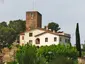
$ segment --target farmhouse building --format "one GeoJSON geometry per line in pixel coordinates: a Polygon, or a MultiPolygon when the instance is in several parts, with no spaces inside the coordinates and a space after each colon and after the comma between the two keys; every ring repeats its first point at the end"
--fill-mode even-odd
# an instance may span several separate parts
{"type": "Polygon", "coordinates": [[[20,34],[20,45],[27,44],[27,43],[37,46],[43,46],[48,45],[48,46],[53,44],[58,45],[59,44],[63,44],[70,43],[70,34],[67,34],[63,32],[59,32],[51,31],[51,29],[47,29],[49,28],[47,26],[45,30],[45,28],[42,28],[42,16],[39,12],[35,11],[28,11],[30,12],[26,12],[26,31],[20,34]]]}

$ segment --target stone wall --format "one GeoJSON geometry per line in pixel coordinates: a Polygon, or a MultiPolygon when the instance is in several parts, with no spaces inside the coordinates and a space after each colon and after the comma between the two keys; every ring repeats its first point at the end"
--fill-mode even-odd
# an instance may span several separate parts
{"type": "Polygon", "coordinates": [[[26,31],[30,31],[28,30],[35,28],[33,29],[37,28],[41,28],[42,26],[42,16],[39,12],[35,11],[29,11],[27,12],[26,13],[26,31]]]}

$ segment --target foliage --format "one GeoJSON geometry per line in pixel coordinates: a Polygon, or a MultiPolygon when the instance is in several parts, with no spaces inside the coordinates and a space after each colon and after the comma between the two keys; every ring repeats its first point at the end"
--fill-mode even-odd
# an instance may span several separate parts
{"type": "Polygon", "coordinates": [[[81,57],[81,50],[80,39],[79,27],[79,24],[77,22],[76,29],[76,47],[79,52],[79,57],[81,57]]]}
{"type": "Polygon", "coordinates": [[[57,56],[57,58],[56,58],[52,61],[48,63],[51,64],[58,64],[56,63],[61,64],[74,64],[74,61],[71,59],[64,56],[57,56]]]}
{"type": "Polygon", "coordinates": [[[36,62],[36,52],[37,54],[36,47],[35,46],[31,46],[27,44],[27,45],[22,46],[18,49],[21,49],[17,52],[16,56],[17,60],[19,63],[20,64],[35,64],[36,62]]]}
{"type": "Polygon", "coordinates": [[[20,33],[25,31],[25,21],[21,20],[13,20],[15,21],[10,21],[8,25],[8,27],[13,28],[16,32],[16,34],[20,34],[20,33]]]}
{"type": "Polygon", "coordinates": [[[13,20],[15,21],[10,21],[8,25],[7,24],[5,21],[1,22],[0,25],[0,45],[3,47],[11,45],[17,38],[20,33],[25,31],[25,21],[21,20],[13,20]]]}
{"type": "Polygon", "coordinates": [[[27,44],[28,45],[19,46],[19,49],[16,54],[16,59],[19,64],[47,64],[45,58],[41,56],[38,56],[37,53],[37,47],[27,44]]]}
{"type": "Polygon", "coordinates": [[[6,64],[17,64],[17,62],[9,62],[6,64]]]}
{"type": "Polygon", "coordinates": [[[0,23],[0,27],[2,24],[2,26],[7,27],[7,23],[4,21],[0,23]]]}
{"type": "Polygon", "coordinates": [[[44,46],[39,48],[38,51],[38,55],[43,56],[45,57],[47,62],[52,61],[55,57],[56,59],[57,55],[61,56],[62,55],[66,57],[72,58],[76,58],[78,54],[77,55],[77,51],[75,47],[68,46],[62,45],[52,45],[50,46],[44,46]]]}
{"type": "Polygon", "coordinates": [[[45,58],[41,56],[37,56],[37,60],[36,64],[48,64],[48,61],[47,63],[45,58]]]}
{"type": "Polygon", "coordinates": [[[51,29],[53,32],[53,30],[57,31],[60,30],[59,25],[57,23],[53,22],[52,22],[48,24],[48,29],[51,29]]]}
{"type": "Polygon", "coordinates": [[[57,64],[62,64],[63,61],[63,64],[74,64],[74,62],[77,57],[78,56],[77,51],[75,47],[71,47],[70,45],[57,45],[43,46],[39,48],[36,47],[32,45],[28,44],[22,46],[18,46],[19,49],[16,54],[16,62],[18,62],[20,64],[54,64],[59,63],[57,64]]]}
{"type": "Polygon", "coordinates": [[[83,48],[81,49],[85,51],[85,44],[82,44],[83,48]]]}
{"type": "Polygon", "coordinates": [[[10,45],[15,39],[15,35],[16,37],[15,32],[12,28],[4,27],[3,25],[0,29],[0,45],[4,46],[2,47],[10,45]]]}

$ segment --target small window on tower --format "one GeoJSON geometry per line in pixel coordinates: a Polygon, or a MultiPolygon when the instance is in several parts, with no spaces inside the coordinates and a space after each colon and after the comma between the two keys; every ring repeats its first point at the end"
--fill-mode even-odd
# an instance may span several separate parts
{"type": "Polygon", "coordinates": [[[32,37],[33,35],[33,33],[29,33],[29,37],[32,37]]]}
{"type": "Polygon", "coordinates": [[[33,19],[34,15],[35,14],[31,13],[31,19],[33,19]]]}

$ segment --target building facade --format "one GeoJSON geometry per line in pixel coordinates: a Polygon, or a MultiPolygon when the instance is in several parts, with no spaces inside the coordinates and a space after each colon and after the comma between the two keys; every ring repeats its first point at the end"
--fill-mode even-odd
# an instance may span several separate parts
{"type": "Polygon", "coordinates": [[[43,46],[48,45],[48,46],[53,44],[58,45],[59,44],[63,44],[70,43],[70,34],[67,34],[63,32],[59,32],[51,31],[50,28],[49,30],[47,26],[46,29],[43,29],[42,26],[42,16],[39,12],[35,11],[28,11],[30,12],[26,12],[26,31],[20,34],[20,45],[23,45],[28,43],[36,46],[43,46]]]}
{"type": "Polygon", "coordinates": [[[53,44],[58,45],[60,43],[61,44],[65,44],[70,43],[70,35],[68,34],[62,33],[64,32],[60,33],[54,33],[51,31],[43,29],[33,29],[35,30],[31,30],[27,32],[21,33],[20,38],[20,45],[27,44],[28,43],[32,44],[36,46],[43,46],[48,45],[48,46],[53,44]]]}

